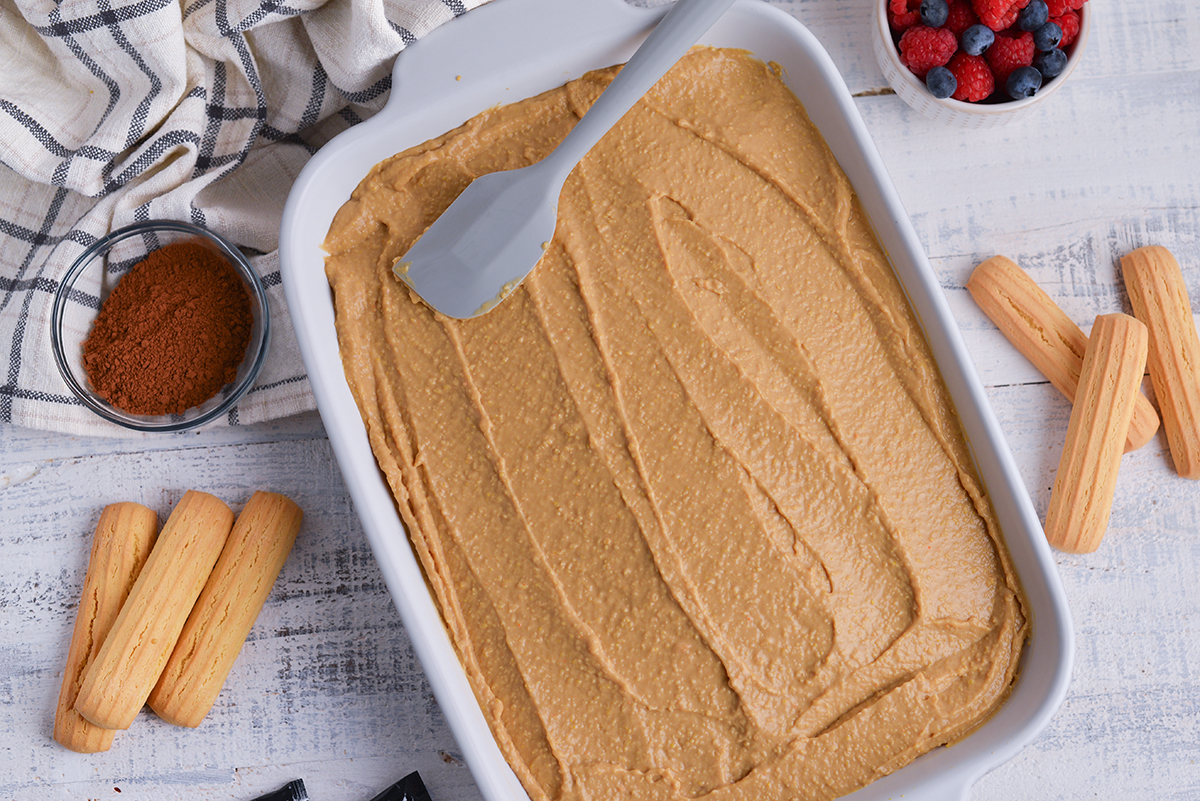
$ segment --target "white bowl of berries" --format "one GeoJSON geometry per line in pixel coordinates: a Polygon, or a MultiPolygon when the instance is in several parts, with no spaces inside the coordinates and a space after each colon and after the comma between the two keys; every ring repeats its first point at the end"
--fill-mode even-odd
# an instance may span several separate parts
{"type": "Polygon", "coordinates": [[[1090,15],[1086,0],[877,0],[872,40],[879,65],[892,89],[908,104],[930,118],[964,128],[983,128],[1009,123],[1054,93],[1078,64],[1088,38],[1090,15]]]}

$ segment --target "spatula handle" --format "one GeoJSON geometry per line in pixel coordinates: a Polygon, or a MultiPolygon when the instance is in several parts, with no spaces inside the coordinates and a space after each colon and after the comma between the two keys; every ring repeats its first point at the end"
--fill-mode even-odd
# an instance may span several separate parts
{"type": "Polygon", "coordinates": [[[688,50],[722,15],[735,0],[678,0],[675,4],[551,156],[564,179],[574,166],[620,119],[688,50]]]}

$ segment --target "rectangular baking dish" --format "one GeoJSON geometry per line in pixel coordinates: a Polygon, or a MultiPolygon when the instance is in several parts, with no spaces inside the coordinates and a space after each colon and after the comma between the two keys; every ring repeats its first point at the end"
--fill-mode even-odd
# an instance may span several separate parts
{"type": "MultiPolygon", "coordinates": [[[[504,0],[481,7],[445,25],[405,50],[397,60],[390,99],[382,112],[334,139],[311,160],[294,185],[285,208],[280,235],[281,266],[287,301],[320,413],[369,540],[419,659],[483,796],[490,801],[519,801],[527,797],[496,745],[445,632],[346,383],[338,349],[331,292],[325,278],[322,243],[334,214],[372,167],[386,157],[448,131],[488,107],[533,96],[597,68],[625,61],[665,10],[635,8],[620,0],[504,0]]],[[[917,315],[956,406],[979,471],[995,508],[1032,611],[1032,635],[1011,697],[993,718],[955,746],[936,750],[848,797],[855,801],[967,799],[976,779],[1009,759],[1043,729],[1066,695],[1073,655],[1073,637],[1067,605],[1049,547],[936,278],[845,85],[827,54],[809,31],[788,14],[755,0],[742,0],[704,37],[703,44],[744,49],[783,68],[786,82],[807,109],[857,191],[917,315]]]]}

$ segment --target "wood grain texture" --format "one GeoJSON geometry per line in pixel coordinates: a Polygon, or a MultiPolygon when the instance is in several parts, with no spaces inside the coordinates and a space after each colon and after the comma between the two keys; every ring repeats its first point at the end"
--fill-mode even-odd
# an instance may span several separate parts
{"type": "MultiPolygon", "coordinates": [[[[0,427],[0,748],[0,800],[135,799],[139,801],[248,799],[302,776],[315,800],[364,801],[412,769],[420,769],[436,801],[480,799],[426,684],[366,542],[317,417],[307,415],[252,428],[114,441],[82,439],[0,427]],[[190,486],[213,492],[239,511],[253,487],[268,487],[295,499],[306,510],[305,527],[213,711],[197,730],[176,729],[143,712],[105,755],[71,754],[50,740],[52,716],[96,514],[110,500],[137,500],[164,515],[190,486]]],[[[1017,261],[1086,332],[1097,314],[1131,311],[1118,271],[1119,257],[1141,245],[1161,244],[1176,254],[1195,308],[1200,284],[1200,3],[1121,4],[1092,0],[1093,28],[1084,61],[1052,101],[1010,127],[981,132],[956,131],[926,120],[888,92],[870,49],[868,0],[771,0],[810,27],[840,69],[937,272],[1039,515],[1045,516],[1070,407],[974,305],[963,286],[977,262],[999,252],[1017,261]]],[[[1012,761],[977,783],[971,800],[1200,799],[1200,486],[1174,474],[1163,434],[1123,459],[1107,536],[1095,555],[1055,555],[1075,619],[1079,648],[1069,697],[1044,734],[1012,761]]]]}
{"type": "Polygon", "coordinates": [[[141,441],[95,441],[0,428],[4,466],[28,464],[11,445],[20,440],[36,458],[37,473],[0,491],[0,519],[9,521],[0,535],[0,758],[0,797],[25,800],[101,798],[170,799],[248,799],[302,776],[314,798],[366,799],[416,767],[439,799],[478,798],[416,661],[356,517],[317,417],[307,415],[267,426],[222,433],[219,444],[139,451],[141,441]],[[96,516],[104,504],[117,499],[138,500],[165,517],[186,488],[203,487],[240,510],[253,487],[268,486],[295,499],[306,511],[304,528],[208,719],[196,730],[178,729],[143,711],[107,754],[75,755],[50,740],[53,711],[96,516]]]}

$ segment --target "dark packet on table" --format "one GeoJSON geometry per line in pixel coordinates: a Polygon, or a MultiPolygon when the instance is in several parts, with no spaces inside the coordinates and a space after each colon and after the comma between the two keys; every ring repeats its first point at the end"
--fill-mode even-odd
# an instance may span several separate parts
{"type": "Polygon", "coordinates": [[[418,772],[414,771],[403,778],[375,797],[370,801],[431,801],[431,798],[422,781],[418,772]]]}
{"type": "Polygon", "coordinates": [[[278,790],[256,798],[252,801],[308,801],[309,797],[302,779],[296,779],[278,790]]]}

